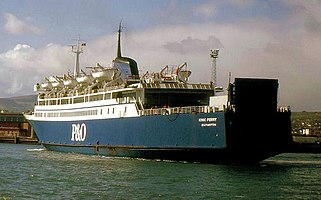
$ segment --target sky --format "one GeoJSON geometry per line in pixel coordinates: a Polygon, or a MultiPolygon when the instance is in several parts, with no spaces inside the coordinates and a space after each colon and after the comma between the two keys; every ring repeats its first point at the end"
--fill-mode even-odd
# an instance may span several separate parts
{"type": "Polygon", "coordinates": [[[83,70],[98,63],[107,67],[116,56],[117,38],[117,29],[121,20],[124,27],[122,38],[122,55],[133,58],[137,61],[141,73],[161,70],[165,65],[178,65],[186,61],[191,72],[190,83],[211,82],[211,68],[210,49],[220,49],[217,64],[217,75],[218,85],[227,87],[230,71],[233,79],[237,77],[264,78],[279,79],[279,88],[278,101],[280,106],[289,106],[295,111],[321,111],[321,0],[174,0],[12,0],[1,0],[0,7],[0,97],[9,97],[34,94],[33,85],[42,82],[44,77],[63,74],[73,71],[75,57],[68,45],[73,44],[79,36],[87,45],[80,57],[80,65],[83,70]]]}

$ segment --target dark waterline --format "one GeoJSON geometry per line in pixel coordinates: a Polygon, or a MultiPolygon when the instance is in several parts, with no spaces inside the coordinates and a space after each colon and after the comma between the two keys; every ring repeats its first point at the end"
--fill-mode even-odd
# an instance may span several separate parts
{"type": "Polygon", "coordinates": [[[321,154],[282,154],[254,166],[233,166],[176,162],[120,158],[58,153],[44,150],[42,146],[0,144],[0,199],[321,199],[321,154]]]}

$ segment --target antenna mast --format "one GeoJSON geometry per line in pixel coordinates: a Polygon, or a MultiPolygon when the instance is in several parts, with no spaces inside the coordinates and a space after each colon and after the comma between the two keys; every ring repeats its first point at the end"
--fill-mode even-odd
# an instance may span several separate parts
{"type": "Polygon", "coordinates": [[[75,62],[74,71],[74,77],[77,77],[79,74],[80,69],[79,66],[79,56],[82,52],[83,54],[83,47],[86,46],[86,43],[82,43],[80,40],[80,36],[79,38],[78,36],[77,43],[76,45],[71,45],[72,49],[71,51],[76,54],[75,62]]]}
{"type": "Polygon", "coordinates": [[[119,25],[118,34],[118,44],[117,53],[117,57],[119,57],[120,59],[121,55],[121,46],[120,42],[121,34],[121,29],[124,27],[121,26],[122,20],[119,25]]]}
{"type": "Polygon", "coordinates": [[[215,50],[210,50],[210,56],[212,60],[212,69],[211,80],[213,83],[214,89],[217,85],[216,68],[216,60],[218,57],[219,50],[217,49],[213,49],[215,50]]]}

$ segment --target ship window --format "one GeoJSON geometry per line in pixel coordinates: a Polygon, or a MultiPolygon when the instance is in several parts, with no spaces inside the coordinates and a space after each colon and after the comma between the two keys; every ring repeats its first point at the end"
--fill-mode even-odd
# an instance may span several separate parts
{"type": "Polygon", "coordinates": [[[136,97],[136,93],[134,92],[127,92],[123,94],[123,97],[135,98],[136,97]]]}
{"type": "Polygon", "coordinates": [[[61,104],[68,104],[68,99],[62,99],[61,104]]]}
{"type": "Polygon", "coordinates": [[[113,99],[117,99],[121,98],[126,97],[128,93],[122,92],[114,92],[116,93],[112,93],[112,97],[113,99]]]}
{"type": "Polygon", "coordinates": [[[111,98],[111,94],[110,93],[106,93],[104,99],[107,100],[105,99],[110,99],[111,98]]]}
{"type": "Polygon", "coordinates": [[[107,110],[107,114],[109,114],[109,107],[107,110]]]}
{"type": "Polygon", "coordinates": [[[125,114],[127,111],[127,107],[125,107],[125,112],[124,110],[125,114]]]}
{"type": "Polygon", "coordinates": [[[77,97],[79,98],[74,98],[74,103],[80,103],[84,102],[84,98],[82,97],[77,97]]]}
{"type": "Polygon", "coordinates": [[[100,113],[102,116],[102,109],[99,111],[101,111],[100,113]]]}
{"type": "Polygon", "coordinates": [[[113,107],[112,113],[114,114],[115,109],[113,107]]]}
{"type": "Polygon", "coordinates": [[[100,94],[96,95],[90,96],[90,100],[88,101],[96,101],[104,99],[102,98],[102,94],[100,94]]]}

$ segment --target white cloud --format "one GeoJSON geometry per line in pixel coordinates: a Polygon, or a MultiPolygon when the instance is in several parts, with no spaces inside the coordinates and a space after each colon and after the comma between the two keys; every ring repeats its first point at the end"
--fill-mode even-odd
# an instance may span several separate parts
{"type": "Polygon", "coordinates": [[[204,53],[208,53],[209,50],[213,48],[218,49],[222,48],[223,46],[219,40],[214,36],[208,36],[210,37],[206,40],[194,39],[189,36],[187,38],[182,40],[179,42],[170,42],[164,45],[163,46],[163,47],[171,52],[176,53],[184,54],[189,53],[197,53],[195,54],[204,53]]]}
{"type": "Polygon", "coordinates": [[[30,52],[34,51],[34,49],[30,47],[32,46],[30,46],[25,44],[17,44],[13,49],[8,51],[5,54],[1,55],[5,58],[10,59],[17,59],[21,57],[28,56],[30,52]]]}
{"type": "Polygon", "coordinates": [[[11,79],[11,84],[8,89],[7,87],[4,91],[6,93],[10,95],[14,95],[15,94],[21,90],[23,86],[23,83],[19,80],[16,79],[16,78],[12,78],[14,79],[11,79]]]}
{"type": "Polygon", "coordinates": [[[217,10],[214,3],[203,3],[205,4],[201,4],[197,6],[193,9],[193,14],[197,16],[208,17],[208,18],[214,16],[217,12],[217,10]]]}
{"type": "Polygon", "coordinates": [[[28,45],[24,44],[17,44],[14,48],[0,54],[0,77],[1,83],[0,88],[2,92],[1,94],[3,97],[23,95],[26,94],[33,94],[33,85],[38,82],[41,82],[44,76],[48,76],[60,74],[65,72],[68,70],[68,66],[71,66],[73,61],[72,57],[68,53],[68,49],[59,45],[55,45],[53,44],[40,49],[35,49],[28,45]]]}
{"type": "Polygon", "coordinates": [[[10,33],[15,35],[19,35],[25,33],[32,33],[37,35],[41,35],[43,32],[43,30],[29,22],[32,20],[29,18],[25,21],[24,21],[20,19],[16,16],[10,13],[6,13],[5,12],[4,17],[6,21],[4,27],[5,30],[10,33]]]}

